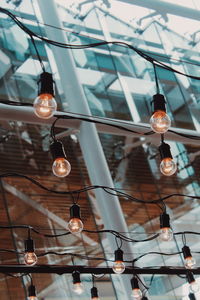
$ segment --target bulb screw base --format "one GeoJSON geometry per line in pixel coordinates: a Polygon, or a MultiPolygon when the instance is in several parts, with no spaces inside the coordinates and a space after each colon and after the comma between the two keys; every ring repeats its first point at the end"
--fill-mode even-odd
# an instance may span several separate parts
{"type": "Polygon", "coordinates": [[[187,257],[192,257],[191,252],[189,247],[185,245],[182,249],[183,255],[185,260],[187,257]]]}
{"type": "Polygon", "coordinates": [[[164,213],[160,215],[160,228],[170,228],[170,218],[168,214],[166,213],[164,213]]]}
{"type": "Polygon", "coordinates": [[[164,96],[161,94],[155,94],[153,97],[153,101],[152,99],[153,105],[153,113],[157,111],[162,111],[166,112],[166,108],[165,104],[166,102],[164,96]]]}
{"type": "Polygon", "coordinates": [[[195,281],[195,280],[194,276],[192,272],[188,272],[186,276],[187,276],[188,283],[191,283],[195,281]]]}
{"type": "Polygon", "coordinates": [[[25,252],[34,252],[34,241],[30,238],[26,240],[25,239],[24,244],[25,252]]]}
{"type": "Polygon", "coordinates": [[[115,249],[114,255],[115,253],[115,261],[123,261],[123,252],[119,247],[116,251],[115,249]]]}
{"type": "Polygon", "coordinates": [[[38,82],[38,95],[45,94],[52,94],[50,95],[54,96],[54,88],[53,83],[54,83],[53,79],[52,74],[47,72],[43,72],[40,76],[40,78],[38,82]]]}
{"type": "Polygon", "coordinates": [[[72,218],[76,218],[81,219],[80,212],[80,208],[77,204],[73,204],[70,208],[70,220],[72,218]]]}
{"type": "Polygon", "coordinates": [[[80,283],[81,282],[80,277],[80,273],[78,271],[74,271],[72,274],[73,280],[73,284],[80,283]]]}
{"type": "Polygon", "coordinates": [[[34,285],[30,285],[28,288],[28,296],[31,297],[31,296],[34,297],[32,296],[36,297],[36,290],[34,285]]]}
{"type": "Polygon", "coordinates": [[[58,158],[65,158],[66,160],[66,156],[64,148],[62,142],[58,141],[54,141],[54,142],[50,144],[50,148],[51,154],[53,158],[53,160],[57,159],[58,158]]]}
{"type": "Polygon", "coordinates": [[[94,298],[98,298],[98,291],[96,287],[92,287],[91,290],[91,298],[93,299],[94,298]]]}
{"type": "Polygon", "coordinates": [[[131,285],[132,289],[139,289],[138,279],[135,277],[134,276],[131,280],[131,285]]]}
{"type": "Polygon", "coordinates": [[[169,158],[173,159],[170,149],[170,147],[167,143],[163,142],[162,142],[158,149],[159,149],[161,160],[166,159],[164,158],[169,158]]]}

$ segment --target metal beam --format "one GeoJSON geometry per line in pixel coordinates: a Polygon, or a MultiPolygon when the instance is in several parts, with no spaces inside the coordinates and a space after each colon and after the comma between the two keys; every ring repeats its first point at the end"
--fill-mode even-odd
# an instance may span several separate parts
{"type": "MultiPolygon", "coordinates": [[[[1,110],[0,120],[19,121],[29,124],[42,125],[51,125],[55,119],[54,117],[48,120],[40,119],[34,114],[32,107],[26,107],[12,106],[0,104],[0,112],[1,110]]],[[[151,131],[149,124],[145,123],[135,123],[131,121],[126,121],[118,120],[122,123],[118,123],[116,119],[110,119],[107,121],[103,120],[101,121],[106,122],[112,125],[120,125],[126,128],[141,133],[137,134],[102,124],[96,124],[96,128],[99,133],[113,134],[114,135],[122,136],[141,137],[142,132],[143,133],[151,131]]],[[[169,131],[165,134],[165,140],[173,141],[178,142],[185,144],[195,145],[199,145],[199,140],[190,139],[173,133],[169,131]]],[[[66,120],[61,119],[57,122],[56,127],[65,128],[71,128],[76,130],[80,130],[80,127],[83,121],[70,119],[66,120]]],[[[170,128],[180,134],[186,134],[190,136],[195,136],[200,138],[200,133],[196,131],[192,130],[183,129],[177,128],[170,128]]],[[[157,133],[147,137],[153,142],[157,143],[160,141],[160,137],[157,133]]],[[[60,112],[57,112],[58,115],[64,113],[60,112]]],[[[68,130],[65,134],[68,135],[68,130]]],[[[70,111],[68,114],[70,117],[70,111]]],[[[75,117],[74,113],[72,116],[75,117]]],[[[62,132],[62,137],[64,136],[62,132]]],[[[92,118],[95,120],[95,117],[92,118]]]]}
{"type": "MultiPolygon", "coordinates": [[[[26,266],[22,265],[0,265],[0,273],[23,273],[30,274],[35,273],[42,274],[46,273],[47,274],[56,274],[60,275],[65,274],[72,274],[73,271],[78,271],[83,274],[112,274],[118,276],[114,272],[112,268],[106,267],[98,267],[76,266],[71,266],[49,265],[26,266]]],[[[185,275],[188,273],[188,269],[175,267],[173,268],[162,267],[154,268],[139,268],[127,267],[122,275],[121,273],[122,278],[124,274],[131,274],[129,275],[138,274],[145,274],[150,275],[154,274],[167,275],[185,275]]],[[[197,269],[192,269],[192,273],[195,274],[200,275],[200,268],[195,268],[197,269]]]]}
{"type": "Polygon", "coordinates": [[[158,14],[161,13],[170,14],[183,17],[188,18],[199,21],[200,17],[200,11],[198,10],[187,7],[180,5],[175,4],[164,1],[156,0],[150,0],[152,1],[146,0],[116,0],[119,2],[126,2],[126,3],[134,5],[148,8],[154,10],[158,12],[158,14]]]}

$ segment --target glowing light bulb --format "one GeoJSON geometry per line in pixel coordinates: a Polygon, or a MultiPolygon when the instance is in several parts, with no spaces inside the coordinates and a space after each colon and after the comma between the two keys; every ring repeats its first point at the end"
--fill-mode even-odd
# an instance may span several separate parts
{"type": "Polygon", "coordinates": [[[173,232],[170,227],[164,227],[166,228],[161,228],[159,234],[160,239],[163,241],[168,241],[172,240],[173,236],[173,232]]]}
{"type": "Polygon", "coordinates": [[[166,132],[169,128],[171,125],[171,121],[169,117],[166,113],[167,112],[161,111],[157,111],[155,112],[154,112],[150,119],[150,125],[153,131],[157,133],[162,134],[166,132]]]}
{"type": "Polygon", "coordinates": [[[64,177],[68,176],[71,170],[71,166],[69,162],[64,158],[56,158],[52,166],[52,170],[54,175],[58,177],[64,177]]]}
{"type": "Polygon", "coordinates": [[[192,256],[190,257],[185,258],[185,262],[184,260],[185,263],[185,267],[188,269],[191,269],[195,267],[196,263],[196,261],[192,256]]]}
{"type": "Polygon", "coordinates": [[[36,264],[37,262],[37,257],[35,253],[33,252],[26,252],[24,256],[24,261],[26,265],[32,266],[36,264]]]}
{"type": "Polygon", "coordinates": [[[45,93],[44,94],[40,94],[35,100],[33,104],[35,114],[40,118],[44,119],[48,119],[52,117],[57,109],[57,104],[54,98],[51,94],[45,93]]]}
{"type": "Polygon", "coordinates": [[[138,288],[134,288],[132,291],[132,295],[133,299],[138,300],[142,299],[142,293],[140,289],[138,288]]]}
{"type": "Polygon", "coordinates": [[[189,288],[192,293],[197,293],[199,290],[200,289],[198,284],[197,283],[195,279],[192,283],[191,281],[189,288]]]}
{"type": "Polygon", "coordinates": [[[72,233],[74,234],[79,233],[83,230],[83,224],[81,220],[82,219],[76,218],[71,218],[68,224],[68,230],[72,233]]]}
{"type": "Polygon", "coordinates": [[[37,300],[39,299],[35,296],[30,296],[29,295],[28,300],[37,300]]]}
{"type": "Polygon", "coordinates": [[[166,176],[170,176],[174,174],[175,173],[177,169],[177,165],[176,164],[173,160],[172,158],[165,158],[161,161],[160,166],[160,170],[162,174],[166,176]]]}
{"type": "Polygon", "coordinates": [[[78,283],[74,283],[73,286],[73,291],[77,294],[79,295],[83,293],[84,292],[84,288],[82,283],[80,282],[76,282],[78,283]]]}
{"type": "Polygon", "coordinates": [[[116,274],[120,274],[124,272],[125,268],[125,266],[123,262],[121,261],[115,261],[112,268],[113,270],[116,274]]]}

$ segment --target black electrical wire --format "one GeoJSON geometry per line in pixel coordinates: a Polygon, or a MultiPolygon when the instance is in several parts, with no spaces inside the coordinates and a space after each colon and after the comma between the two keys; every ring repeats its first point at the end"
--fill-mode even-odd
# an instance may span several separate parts
{"type": "Polygon", "coordinates": [[[45,42],[46,43],[59,47],[69,49],[84,49],[97,47],[111,44],[120,46],[128,48],[134,51],[140,56],[151,63],[162,68],[172,72],[177,73],[192,79],[200,80],[200,77],[187,74],[173,68],[154,58],[146,54],[146,53],[139,49],[125,42],[119,41],[105,41],[88,44],[82,45],[73,45],[59,42],[48,39],[41,36],[35,33],[29,29],[20,21],[18,19],[16,16],[7,10],[3,8],[0,8],[0,12],[1,12],[9,16],[21,29],[31,37],[33,38],[34,37],[39,39],[45,42]]]}

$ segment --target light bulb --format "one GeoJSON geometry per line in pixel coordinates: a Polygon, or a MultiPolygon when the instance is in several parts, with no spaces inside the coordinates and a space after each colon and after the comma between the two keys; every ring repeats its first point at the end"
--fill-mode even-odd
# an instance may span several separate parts
{"type": "Polygon", "coordinates": [[[113,270],[116,274],[120,274],[124,272],[125,268],[125,266],[123,262],[121,261],[115,261],[112,268],[113,270]]]}
{"type": "Polygon", "coordinates": [[[191,269],[195,267],[196,263],[196,261],[191,255],[190,257],[186,257],[184,261],[185,262],[185,266],[187,269],[191,269]]]}
{"type": "Polygon", "coordinates": [[[74,234],[79,233],[83,230],[83,224],[81,220],[82,219],[76,218],[71,218],[68,224],[68,230],[72,233],[74,234]]]}
{"type": "Polygon", "coordinates": [[[162,241],[168,241],[172,240],[173,236],[173,232],[171,228],[169,227],[164,227],[160,229],[159,236],[162,241]]]}
{"type": "Polygon", "coordinates": [[[132,295],[133,299],[138,300],[142,299],[142,293],[140,289],[138,288],[136,288],[132,290],[132,295]]]}
{"type": "Polygon", "coordinates": [[[162,134],[166,132],[169,128],[171,125],[171,121],[169,117],[166,113],[166,112],[160,110],[155,112],[154,112],[150,119],[150,125],[153,131],[157,133],[162,134]]]}
{"type": "Polygon", "coordinates": [[[48,119],[52,117],[57,109],[57,104],[54,98],[51,94],[45,93],[44,94],[40,94],[34,101],[33,105],[35,114],[40,118],[44,119],[48,119]]]}
{"type": "Polygon", "coordinates": [[[33,252],[26,252],[24,256],[24,261],[26,265],[32,266],[36,264],[37,262],[37,257],[35,253],[33,252]]]}
{"type": "Polygon", "coordinates": [[[54,175],[58,177],[64,177],[68,176],[71,170],[71,166],[69,162],[64,158],[56,158],[54,161],[53,165],[52,166],[52,170],[54,175]]]}
{"type": "Polygon", "coordinates": [[[73,291],[77,294],[79,295],[83,293],[84,289],[83,284],[80,282],[76,282],[78,283],[74,283],[73,286],[73,291]]]}
{"type": "Polygon", "coordinates": [[[28,300],[36,300],[39,299],[35,296],[30,296],[29,295],[28,300]]]}
{"type": "Polygon", "coordinates": [[[176,164],[173,160],[172,158],[166,158],[162,159],[162,160],[160,164],[160,170],[162,174],[166,176],[170,176],[174,174],[175,173],[177,169],[177,165],[176,164]]]}
{"type": "Polygon", "coordinates": [[[100,298],[98,297],[93,297],[90,299],[95,300],[100,300],[100,298]]]}
{"type": "Polygon", "coordinates": [[[197,282],[196,281],[195,279],[192,283],[191,281],[189,288],[191,292],[196,293],[199,291],[199,286],[197,282]]]}

